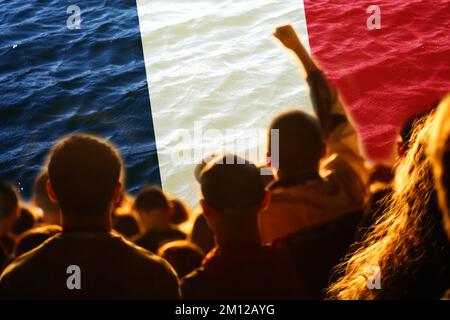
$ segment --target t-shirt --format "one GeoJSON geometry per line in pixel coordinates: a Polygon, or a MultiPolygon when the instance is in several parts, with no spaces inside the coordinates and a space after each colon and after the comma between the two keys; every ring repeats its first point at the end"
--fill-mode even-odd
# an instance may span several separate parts
{"type": "Polygon", "coordinates": [[[179,287],[176,274],[166,261],[135,245],[116,234],[108,232],[64,232],[54,236],[38,247],[19,257],[6,268],[0,277],[0,298],[5,299],[179,299],[179,287]]]}
{"type": "Polygon", "coordinates": [[[134,239],[135,244],[148,250],[154,253],[156,253],[159,247],[164,244],[171,241],[178,240],[182,240],[186,239],[186,234],[177,229],[173,228],[170,228],[162,230],[150,230],[134,239]]]}
{"type": "Polygon", "coordinates": [[[183,299],[192,300],[213,300],[222,299],[243,300],[254,299],[258,300],[300,299],[308,299],[309,297],[287,254],[284,250],[269,246],[237,244],[233,246],[225,246],[217,247],[210,252],[203,262],[203,266],[182,279],[182,293],[183,299]]]}

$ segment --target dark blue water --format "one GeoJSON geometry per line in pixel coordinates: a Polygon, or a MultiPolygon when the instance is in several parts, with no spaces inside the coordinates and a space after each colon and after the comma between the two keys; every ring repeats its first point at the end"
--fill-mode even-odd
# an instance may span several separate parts
{"type": "Polygon", "coordinates": [[[96,134],[114,143],[122,153],[127,167],[127,186],[131,193],[147,183],[160,183],[155,141],[136,5],[136,1],[78,1],[0,0],[0,178],[14,182],[24,197],[30,196],[33,181],[46,159],[46,154],[54,143],[62,136],[79,132],[96,134]],[[81,30],[68,30],[66,22],[68,18],[67,7],[74,4],[81,8],[81,30]]]}

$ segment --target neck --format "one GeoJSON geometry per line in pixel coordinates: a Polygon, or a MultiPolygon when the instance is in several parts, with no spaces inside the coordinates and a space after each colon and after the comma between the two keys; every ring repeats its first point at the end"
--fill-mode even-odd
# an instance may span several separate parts
{"type": "Polygon", "coordinates": [[[281,170],[278,171],[277,177],[279,181],[294,181],[292,182],[298,181],[302,183],[311,180],[319,178],[320,176],[317,168],[311,168],[311,169],[300,171],[293,173],[287,173],[281,170]]]}
{"type": "Polygon", "coordinates": [[[87,218],[76,214],[66,214],[62,213],[62,226],[64,232],[110,232],[112,228],[111,219],[111,214],[105,213],[100,215],[96,213],[93,218],[90,214],[87,218]]]}
{"type": "Polygon", "coordinates": [[[216,232],[216,240],[219,247],[222,247],[236,244],[236,245],[240,246],[245,245],[260,245],[260,236],[257,224],[256,223],[240,228],[236,228],[236,225],[232,225],[224,230],[216,232]]]}

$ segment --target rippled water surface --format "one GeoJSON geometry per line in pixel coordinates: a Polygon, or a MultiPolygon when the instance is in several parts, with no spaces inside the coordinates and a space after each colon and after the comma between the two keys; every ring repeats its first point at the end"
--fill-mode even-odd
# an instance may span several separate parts
{"type": "Polygon", "coordinates": [[[129,190],[134,191],[148,182],[160,183],[159,160],[163,186],[169,192],[183,197],[194,205],[198,196],[192,173],[193,166],[173,161],[172,152],[174,148],[189,150],[199,142],[193,139],[191,143],[176,145],[176,128],[192,133],[194,123],[199,122],[204,128],[243,130],[241,134],[232,132],[221,138],[210,138],[202,141],[206,150],[212,146],[233,143],[240,134],[250,139],[240,151],[245,153],[249,149],[255,150],[253,160],[262,160],[265,136],[247,136],[251,130],[263,130],[274,112],[294,106],[310,108],[298,66],[270,35],[277,25],[292,22],[307,41],[303,12],[298,1],[212,1],[156,0],[138,1],[90,1],[79,4],[81,11],[81,30],[69,30],[66,25],[68,1],[1,1],[0,86],[0,175],[15,182],[24,196],[29,196],[34,177],[44,162],[49,149],[61,135],[77,132],[85,132],[99,134],[116,144],[125,157],[129,190]],[[149,90],[156,132],[156,144],[150,111],[149,90]],[[145,50],[145,66],[142,45],[145,50]]]}
{"type": "Polygon", "coordinates": [[[167,192],[183,197],[192,205],[198,200],[198,188],[193,178],[193,167],[198,158],[197,149],[205,153],[223,148],[246,155],[258,162],[264,161],[265,135],[253,135],[266,128],[271,117],[277,112],[294,107],[310,111],[310,104],[301,71],[295,61],[270,35],[278,24],[293,23],[306,45],[311,45],[311,49],[329,76],[341,90],[360,132],[368,155],[373,159],[387,159],[399,125],[408,116],[424,110],[450,88],[449,74],[450,68],[450,2],[445,0],[417,1],[380,0],[382,30],[369,31],[366,26],[368,0],[347,1],[313,0],[296,0],[191,0],[86,1],[80,4],[82,18],[80,30],[69,30],[66,26],[68,1],[0,1],[0,176],[14,181],[26,196],[30,194],[32,182],[52,144],[63,135],[75,132],[88,132],[101,135],[116,144],[123,154],[127,167],[128,189],[133,192],[146,183],[161,183],[167,192]],[[215,134],[194,135],[196,126],[202,130],[215,129],[215,134]],[[191,161],[187,163],[175,158],[177,154],[191,154],[191,161]],[[236,150],[232,148],[240,138],[247,141],[236,150]]]}
{"type": "Polygon", "coordinates": [[[71,1],[31,1],[0,1],[0,176],[14,181],[26,197],[30,194],[34,176],[38,172],[48,150],[60,136],[75,132],[86,132],[98,134],[110,140],[119,147],[124,156],[128,171],[128,184],[131,191],[148,182],[160,183],[150,110],[150,106],[136,5],[134,1],[87,1],[79,4],[81,9],[81,30],[71,30],[67,28],[66,21],[69,16],[66,11],[71,1]]]}
{"type": "Polygon", "coordinates": [[[194,205],[198,198],[198,188],[192,177],[194,164],[210,152],[231,151],[259,162],[265,161],[266,145],[266,128],[274,114],[290,108],[300,108],[310,111],[310,103],[302,72],[293,57],[282,48],[272,34],[276,26],[292,23],[307,46],[306,22],[301,1],[283,0],[266,1],[256,0],[195,1],[173,0],[138,0],[138,7],[153,115],[155,120],[155,132],[163,187],[169,192],[182,196],[194,205]]]}
{"type": "Polygon", "coordinates": [[[405,120],[427,110],[446,93],[450,91],[450,0],[380,0],[376,1],[366,0],[349,1],[345,0],[304,0],[311,49],[331,79],[335,81],[345,99],[357,125],[367,154],[373,160],[386,160],[391,154],[398,130],[405,120]],[[365,24],[369,15],[365,9],[374,4],[379,5],[381,16],[381,28],[377,30],[369,30],[365,24]]]}

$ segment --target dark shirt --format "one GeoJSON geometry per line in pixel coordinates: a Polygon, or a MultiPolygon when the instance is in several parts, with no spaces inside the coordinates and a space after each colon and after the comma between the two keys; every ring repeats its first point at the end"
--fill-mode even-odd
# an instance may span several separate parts
{"type": "Polygon", "coordinates": [[[196,219],[192,230],[191,241],[200,247],[203,251],[203,252],[207,253],[212,250],[216,246],[215,241],[214,234],[208,225],[204,214],[200,214],[196,219]]]}
{"type": "Polygon", "coordinates": [[[0,245],[0,274],[2,270],[5,265],[7,260],[7,256],[6,253],[0,245]]]}
{"type": "Polygon", "coordinates": [[[170,228],[162,230],[150,230],[143,234],[135,238],[133,242],[139,246],[144,248],[154,253],[157,253],[158,248],[162,245],[168,242],[176,240],[182,240],[186,239],[186,234],[177,229],[173,228],[170,228]]]}
{"type": "Polygon", "coordinates": [[[312,299],[318,300],[324,298],[324,292],[330,281],[333,275],[333,269],[346,255],[354,239],[357,225],[361,219],[362,211],[354,211],[329,222],[302,229],[297,232],[277,240],[283,243],[289,249],[299,275],[304,279],[303,284],[312,299]]]}
{"type": "Polygon", "coordinates": [[[377,220],[389,209],[388,205],[393,191],[390,186],[386,186],[378,189],[371,194],[367,204],[364,210],[363,215],[361,221],[358,226],[356,236],[356,242],[361,242],[364,238],[375,225],[377,220]]]}
{"type": "Polygon", "coordinates": [[[182,293],[183,299],[191,300],[226,299],[298,299],[307,298],[301,287],[300,282],[285,252],[269,246],[251,245],[240,245],[235,246],[217,247],[210,252],[203,262],[203,266],[182,279],[182,293]]]}
{"type": "Polygon", "coordinates": [[[0,273],[7,265],[12,259],[12,256],[15,245],[15,240],[11,237],[7,235],[2,235],[4,236],[0,236],[0,273]]]}
{"type": "Polygon", "coordinates": [[[0,298],[5,299],[151,299],[179,299],[179,294],[178,280],[173,270],[166,261],[127,241],[118,235],[106,232],[80,233],[63,233],[51,238],[38,247],[19,257],[6,268],[0,278],[0,298]],[[67,283],[74,272],[68,273],[68,268],[71,264],[80,267],[80,278],[81,289],[69,289],[67,283]]]}
{"type": "Polygon", "coordinates": [[[2,235],[4,236],[0,236],[0,246],[3,250],[7,256],[11,255],[13,252],[15,246],[15,242],[14,238],[8,235],[2,235]]]}

